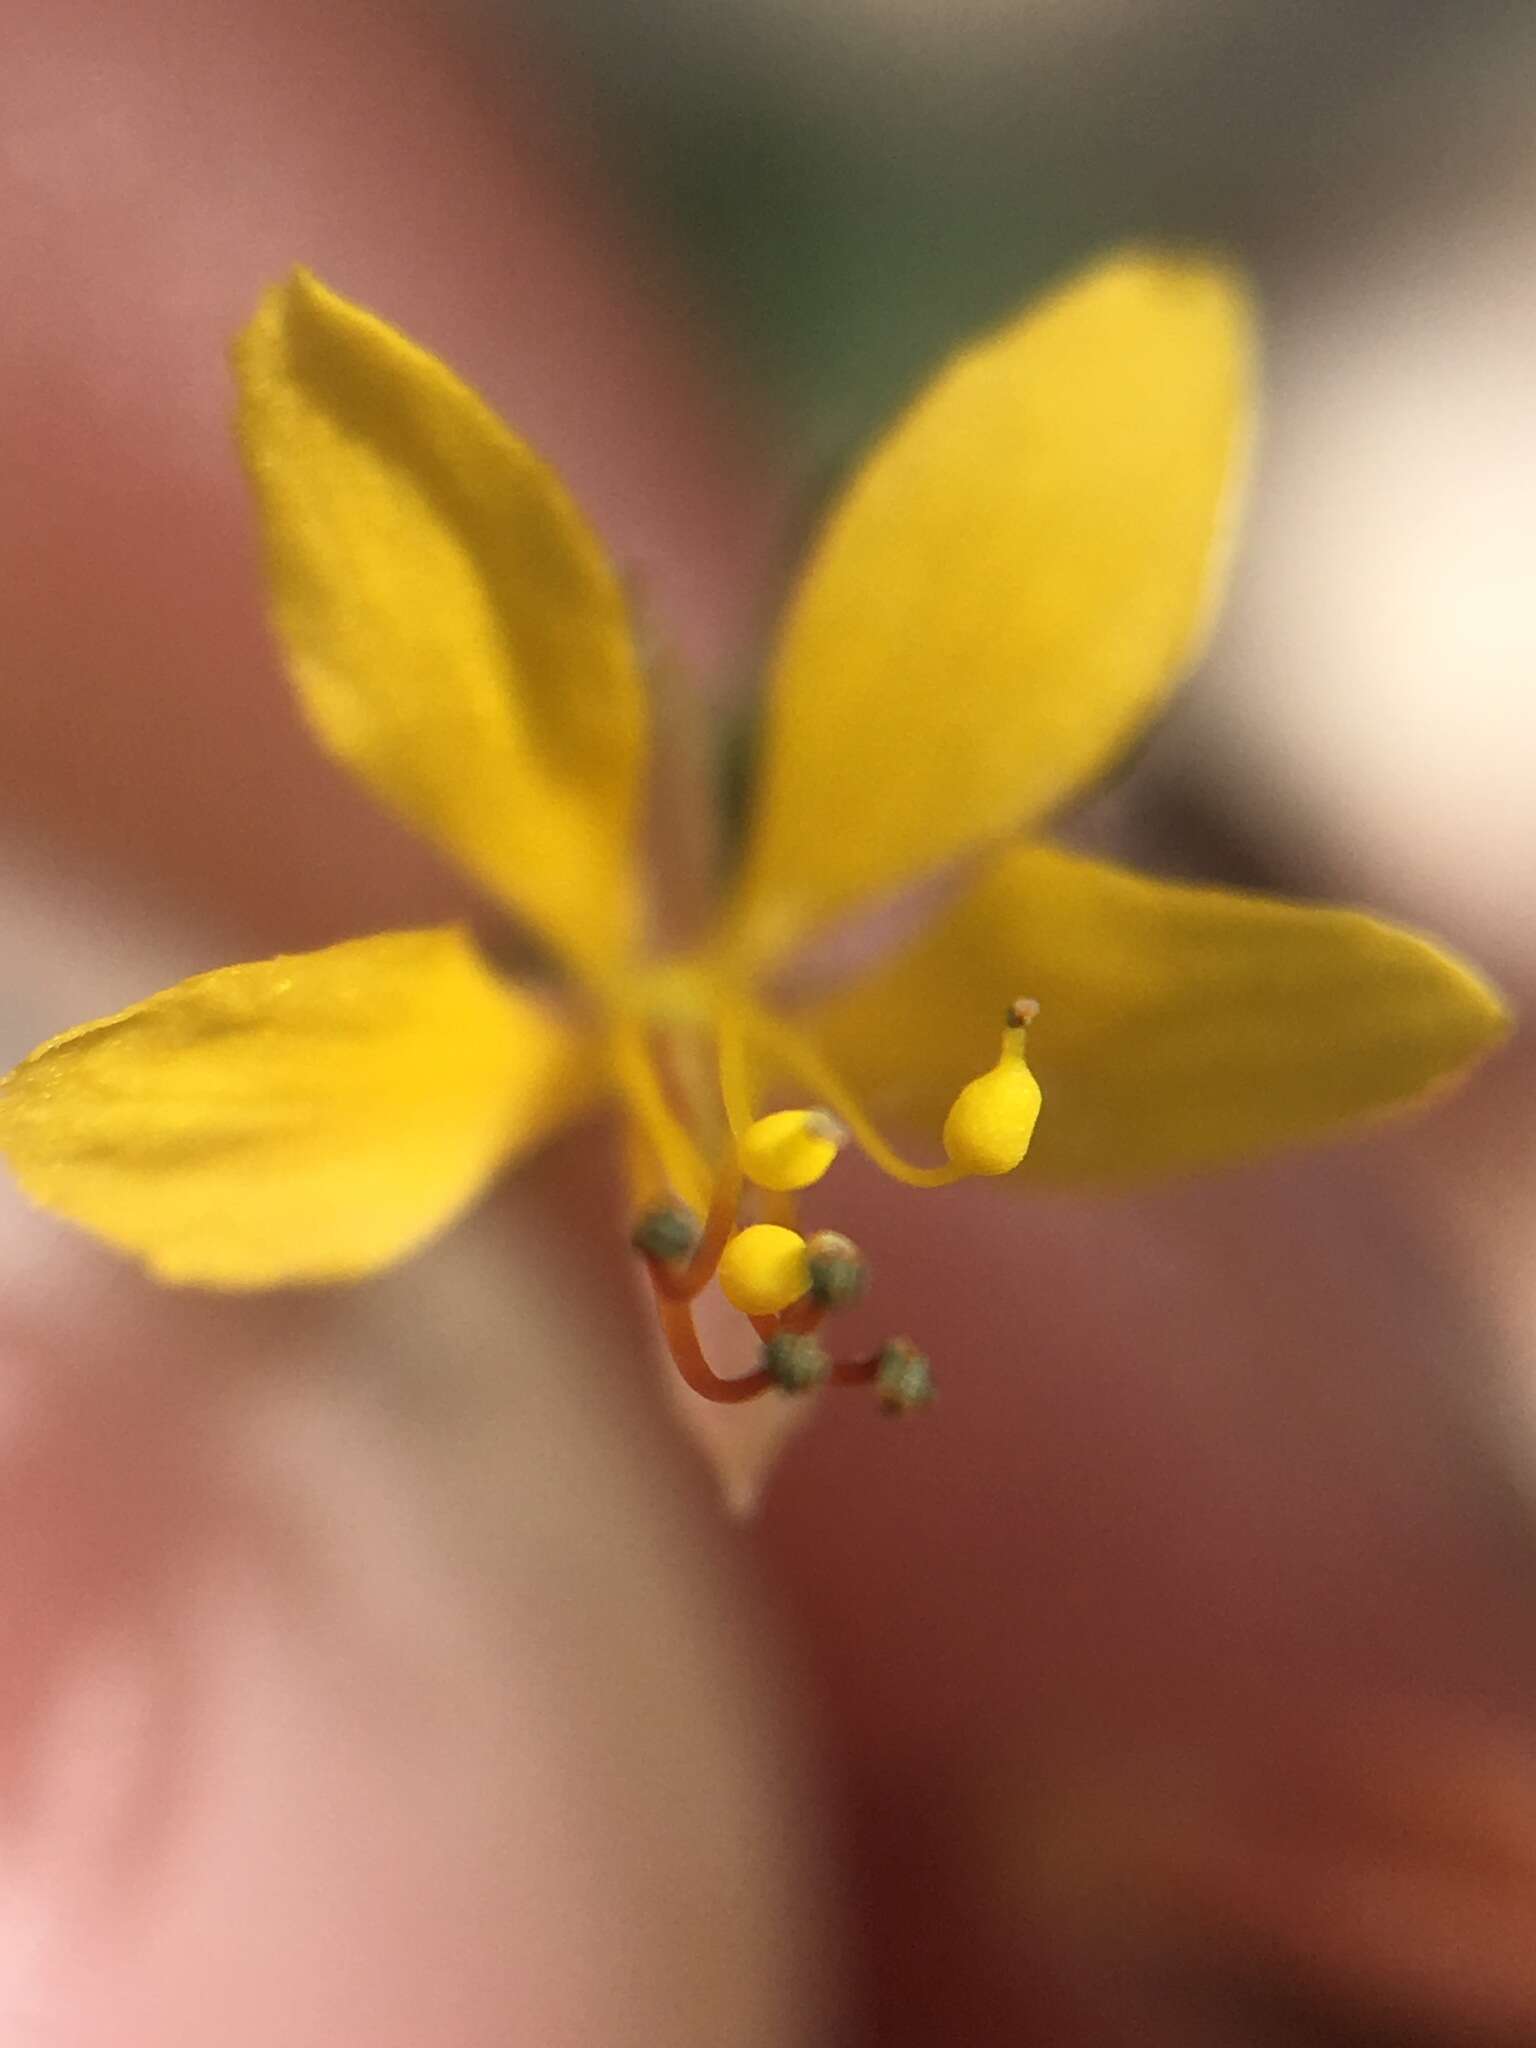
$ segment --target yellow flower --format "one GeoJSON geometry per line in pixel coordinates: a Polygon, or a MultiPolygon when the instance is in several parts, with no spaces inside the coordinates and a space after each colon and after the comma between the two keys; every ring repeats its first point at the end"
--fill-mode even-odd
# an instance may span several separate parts
{"type": "Polygon", "coordinates": [[[562,971],[540,991],[504,980],[458,928],[393,934],[204,975],[41,1047],[0,1087],[0,1145],[29,1194],[177,1282],[232,1289],[363,1276],[439,1231],[500,1170],[603,1096],[618,1102],[630,1129],[634,1216],[664,1325],[688,1382],[721,1400],[835,1380],[870,1380],[898,1408],[927,1397],[926,1363],[901,1339],[867,1360],[832,1361],[817,1325],[863,1284],[857,1250],[831,1232],[804,1243],[795,1205],[849,1137],[898,1179],[934,1187],[979,1171],[1043,1185],[1100,1183],[1214,1165],[1374,1117],[1463,1069],[1504,1032],[1502,1005],[1481,979],[1422,940],[1364,916],[1149,881],[1028,837],[1143,727],[1199,647],[1245,442],[1251,341],[1242,287],[1220,266],[1131,251],[1093,267],[950,365],[855,475],[804,572],[777,645],[748,835],[708,936],[680,957],[655,956],[640,848],[648,726],[646,683],[615,572],[551,472],[444,366],[304,273],[268,294],[238,349],[243,444],[262,512],[279,629],[303,711],[319,742],[534,930],[562,971]],[[942,871],[953,881],[929,927],[874,972],[797,1003],[782,995],[790,955],[844,919],[942,871]],[[764,1335],[763,1364],[743,1381],[717,1381],[699,1349],[690,1304],[723,1261],[728,1292],[764,1335]],[[883,1133],[894,1125],[943,1135],[945,1158],[912,1165],[883,1133]]]}

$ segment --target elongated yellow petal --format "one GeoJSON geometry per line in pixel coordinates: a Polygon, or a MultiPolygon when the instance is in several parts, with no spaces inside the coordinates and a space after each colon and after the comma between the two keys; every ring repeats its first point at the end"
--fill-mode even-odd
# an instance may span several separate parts
{"type": "Polygon", "coordinates": [[[449,929],[392,934],[198,976],[114,1017],[65,1034],[37,1050],[0,1084],[0,1150],[32,1199],[133,1254],[166,1280],[229,1289],[356,1277],[388,1264],[447,1223],[505,1161],[543,1136],[575,1103],[570,1037],[539,1005],[497,980],[462,933],[449,929]]]}
{"type": "Polygon", "coordinates": [[[759,813],[743,876],[743,945],[767,955],[840,912],[1039,817],[1088,780],[1145,720],[1193,654],[1207,611],[1247,415],[1249,320],[1241,288],[1229,273],[1210,264],[1127,253],[1093,268],[953,363],[874,451],[831,519],[790,612],[769,704],[759,813]]]}
{"type": "Polygon", "coordinates": [[[624,940],[633,914],[633,834],[645,729],[644,704],[621,591],[600,547],[549,470],[444,365],[303,272],[267,294],[237,350],[243,446],[263,516],[276,617],[303,708],[320,741],[399,814],[447,850],[579,965],[599,972],[624,940]]]}
{"type": "Polygon", "coordinates": [[[1040,999],[1029,1052],[1045,1101],[1021,1178],[1064,1184],[1119,1183],[1220,1164],[1321,1136],[1408,1103],[1466,1067],[1503,1037],[1508,1018],[1496,994],[1470,970],[1425,940],[1355,911],[1307,907],[1225,891],[1162,883],[1046,847],[1006,852],[923,938],[882,972],[828,1001],[812,1021],[823,1048],[882,1113],[936,1129],[957,1089],[987,1060],[1005,1004],[1019,993],[1040,999]]]}

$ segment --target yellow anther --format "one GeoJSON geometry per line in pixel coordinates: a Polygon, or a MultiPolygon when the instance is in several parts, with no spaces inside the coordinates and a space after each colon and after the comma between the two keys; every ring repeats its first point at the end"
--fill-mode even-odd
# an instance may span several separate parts
{"type": "Polygon", "coordinates": [[[953,1166],[966,1175],[1001,1175],[1016,1169],[1027,1153],[1041,1105],[1041,1091],[1026,1061],[1026,1031],[1038,1008],[1033,1002],[1020,1001],[1008,1013],[1000,1053],[994,1067],[965,1086],[951,1105],[943,1130],[944,1148],[953,1166]]]}
{"type": "Polygon", "coordinates": [[[797,1232],[777,1224],[754,1224],[738,1233],[727,1243],[717,1272],[722,1291],[734,1307],[748,1315],[775,1315],[808,1292],[811,1280],[806,1242],[797,1232]]]}
{"type": "Polygon", "coordinates": [[[759,1187],[778,1192],[805,1189],[821,1179],[832,1163],[847,1135],[842,1125],[824,1109],[786,1109],[759,1118],[745,1131],[739,1143],[742,1172],[759,1187]]]}

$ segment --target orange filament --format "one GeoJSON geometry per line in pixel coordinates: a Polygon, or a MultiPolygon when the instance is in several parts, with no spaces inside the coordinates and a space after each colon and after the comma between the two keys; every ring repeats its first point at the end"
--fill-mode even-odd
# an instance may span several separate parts
{"type": "Polygon", "coordinates": [[[733,1144],[727,1151],[716,1178],[702,1234],[693,1253],[681,1268],[670,1268],[663,1264],[653,1264],[653,1274],[658,1290],[675,1299],[690,1301],[705,1289],[714,1276],[737,1216],[743,1180],[733,1144]]]}
{"type": "Polygon", "coordinates": [[[877,1351],[863,1357],[845,1360],[834,1360],[829,1379],[831,1385],[861,1385],[874,1383],[882,1366],[883,1351],[877,1351]]]}
{"type": "Polygon", "coordinates": [[[657,1277],[655,1261],[647,1259],[655,1287],[660,1322],[673,1359],[684,1382],[701,1397],[719,1403],[738,1403],[750,1400],[770,1390],[776,1382],[763,1366],[736,1378],[723,1377],[715,1372],[704,1353],[694,1322],[691,1301],[680,1299],[664,1291],[657,1277]]]}

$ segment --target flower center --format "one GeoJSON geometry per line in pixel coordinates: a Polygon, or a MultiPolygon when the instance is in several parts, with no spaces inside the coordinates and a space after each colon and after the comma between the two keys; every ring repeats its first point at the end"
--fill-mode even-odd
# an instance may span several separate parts
{"type": "Polygon", "coordinates": [[[892,1145],[809,1038],[734,987],[703,957],[655,962],[632,976],[611,1024],[613,1074],[627,1110],[635,1247],[645,1264],[668,1345],[686,1384],[713,1402],[746,1402],[774,1389],[797,1394],[825,1384],[873,1384],[887,1413],[908,1412],[933,1398],[929,1362],[908,1339],[898,1337],[859,1357],[834,1357],[822,1342],[826,1319],[864,1294],[868,1274],[859,1249],[839,1233],[824,1229],[801,1235],[798,1198],[822,1179],[850,1138],[879,1168],[911,1188],[938,1188],[972,1176],[1008,1173],[1024,1158],[1040,1105],[1040,1092],[1027,1063],[1025,1038],[1037,1006],[1019,1001],[1007,1011],[995,1066],[960,1089],[944,1122],[944,1163],[913,1164],[892,1145]],[[712,1281],[751,1323],[763,1347],[755,1370],[733,1379],[715,1373],[698,1338],[692,1305],[712,1281]],[[790,1086],[809,1091],[812,1105],[763,1109],[765,1100],[790,1086]]]}

